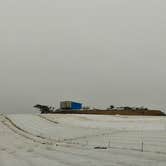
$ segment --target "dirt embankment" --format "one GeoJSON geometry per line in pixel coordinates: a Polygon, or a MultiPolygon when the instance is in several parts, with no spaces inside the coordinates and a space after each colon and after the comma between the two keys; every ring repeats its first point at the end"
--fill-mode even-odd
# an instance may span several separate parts
{"type": "Polygon", "coordinates": [[[57,114],[55,113],[68,114],[89,114],[104,115],[137,115],[152,116],[166,116],[166,114],[163,112],[159,110],[62,110],[54,113],[57,114]]]}

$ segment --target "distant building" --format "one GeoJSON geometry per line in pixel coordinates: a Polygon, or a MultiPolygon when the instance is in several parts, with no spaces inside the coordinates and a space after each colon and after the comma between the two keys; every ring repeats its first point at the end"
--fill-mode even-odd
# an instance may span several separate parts
{"type": "Polygon", "coordinates": [[[71,101],[61,101],[60,104],[60,108],[62,109],[75,110],[81,110],[82,108],[82,104],[80,103],[75,102],[71,101]]]}

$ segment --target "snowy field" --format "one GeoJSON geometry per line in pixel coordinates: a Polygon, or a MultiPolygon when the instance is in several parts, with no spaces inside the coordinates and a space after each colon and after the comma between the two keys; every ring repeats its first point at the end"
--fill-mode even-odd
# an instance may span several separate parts
{"type": "Polygon", "coordinates": [[[133,116],[119,116],[97,115],[72,115],[66,114],[43,115],[21,114],[16,114],[6,115],[0,114],[0,166],[46,166],[44,165],[53,166],[100,166],[166,166],[166,117],[155,117],[133,116]]]}

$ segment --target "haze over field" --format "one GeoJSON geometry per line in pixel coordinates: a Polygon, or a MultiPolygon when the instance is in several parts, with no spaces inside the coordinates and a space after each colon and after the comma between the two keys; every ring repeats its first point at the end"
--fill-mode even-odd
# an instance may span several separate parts
{"type": "Polygon", "coordinates": [[[154,108],[165,108],[165,104],[166,92],[165,88],[166,80],[165,74],[166,68],[166,52],[165,48],[166,38],[166,2],[163,0],[141,0],[137,1],[133,0],[55,0],[40,0],[36,1],[32,0],[25,1],[17,0],[12,0],[4,1],[0,0],[0,85],[0,112],[11,113],[21,113],[33,111],[32,106],[38,103],[45,104],[54,104],[57,108],[59,100],[74,100],[83,102],[87,105],[101,107],[106,107],[112,104],[119,105],[144,106],[154,108]]]}

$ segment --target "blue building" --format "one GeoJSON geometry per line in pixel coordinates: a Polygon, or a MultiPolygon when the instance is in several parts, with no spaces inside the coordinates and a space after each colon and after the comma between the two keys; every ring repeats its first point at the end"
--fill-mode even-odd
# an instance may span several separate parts
{"type": "Polygon", "coordinates": [[[63,101],[61,102],[60,103],[60,108],[63,109],[75,110],[79,110],[82,109],[82,104],[80,103],[75,102],[71,101],[63,101]]]}

